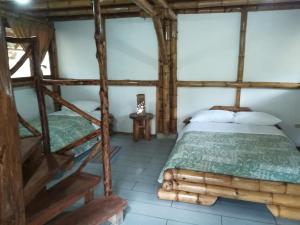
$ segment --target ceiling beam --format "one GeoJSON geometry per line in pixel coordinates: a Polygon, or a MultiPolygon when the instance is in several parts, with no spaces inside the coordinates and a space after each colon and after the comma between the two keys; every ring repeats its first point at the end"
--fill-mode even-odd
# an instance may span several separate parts
{"type": "Polygon", "coordinates": [[[132,0],[136,5],[146,12],[149,16],[154,17],[158,14],[157,13],[153,6],[146,0],[132,0]]]}
{"type": "Polygon", "coordinates": [[[175,12],[169,7],[168,3],[164,0],[153,0],[156,4],[167,10],[168,16],[171,18],[169,19],[176,20],[177,18],[177,16],[175,12]]]}

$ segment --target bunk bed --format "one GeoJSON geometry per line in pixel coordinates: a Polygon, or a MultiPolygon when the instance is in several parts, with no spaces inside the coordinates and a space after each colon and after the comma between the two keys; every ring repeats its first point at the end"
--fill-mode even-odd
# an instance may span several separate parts
{"type": "MultiPolygon", "coordinates": [[[[4,172],[10,173],[2,178],[1,186],[8,197],[5,202],[5,218],[1,218],[1,222],[24,224],[30,225],[45,224],[82,198],[86,201],[82,207],[54,222],[54,224],[79,224],[96,225],[108,221],[116,225],[123,222],[123,211],[127,204],[124,200],[112,194],[110,159],[109,128],[108,95],[106,71],[106,65],[102,62],[106,60],[105,49],[105,38],[103,32],[100,1],[94,0],[95,17],[95,39],[101,79],[97,80],[97,85],[100,85],[101,115],[101,122],[95,114],[88,113],[64,99],[53,89],[49,87],[41,72],[41,53],[38,37],[5,37],[5,30],[4,19],[0,19],[0,37],[1,41],[0,48],[2,52],[7,53],[6,42],[26,44],[27,49],[24,55],[13,69],[9,71],[7,54],[1,54],[1,60],[0,99],[5,101],[1,105],[1,119],[5,120],[3,130],[1,134],[1,143],[3,138],[4,144],[8,140],[7,144],[9,152],[4,151],[4,172]],[[34,87],[37,95],[40,118],[39,126],[30,123],[16,112],[10,76],[25,62],[27,58],[31,59],[33,75],[30,85],[34,87]],[[83,137],[72,141],[55,152],[51,152],[51,147],[49,127],[49,119],[57,123],[63,121],[56,117],[64,117],[63,120],[67,120],[67,116],[59,112],[48,117],[45,102],[45,94],[51,97],[57,102],[83,118],[75,117],[81,130],[83,120],[87,120],[89,124],[83,137]],[[55,185],[48,187],[50,181],[63,171],[71,168],[74,160],[74,155],[69,153],[69,151],[85,143],[92,140],[91,149],[88,154],[80,163],[75,172],[61,180],[55,185]],[[94,190],[101,180],[100,176],[87,173],[82,170],[100,151],[102,155],[104,196],[94,198],[94,190]],[[26,137],[20,138],[18,134],[18,121],[23,127],[26,137]],[[13,183],[15,184],[11,191],[8,187],[13,183]],[[12,171],[16,177],[10,176],[12,171]],[[91,123],[96,126],[93,129],[91,123]],[[17,209],[12,205],[18,205],[17,209]],[[16,189],[20,194],[15,193],[16,189]],[[13,181],[8,179],[18,179],[13,181]]],[[[89,85],[89,81],[76,80],[80,84],[89,85]]],[[[5,16],[11,16],[17,18],[13,13],[5,12],[5,16]]],[[[36,19],[25,16],[32,22],[36,19]]],[[[64,83],[69,81],[59,80],[64,83]]],[[[96,113],[100,115],[99,109],[96,113]]],[[[39,20],[35,21],[39,24],[39,20]]]]}
{"type": "MultiPolygon", "coordinates": [[[[231,123],[203,123],[191,122],[182,133],[179,137],[175,146],[159,177],[159,181],[162,185],[158,192],[159,199],[172,200],[207,205],[213,205],[216,201],[218,197],[230,198],[256,202],[266,204],[273,215],[295,219],[300,219],[300,173],[299,169],[300,161],[300,153],[293,142],[287,137],[275,126],[247,125],[231,123]]],[[[211,109],[221,109],[233,111],[250,111],[250,108],[243,108],[218,106],[211,109]]],[[[185,120],[186,124],[191,118],[185,120]]]]}

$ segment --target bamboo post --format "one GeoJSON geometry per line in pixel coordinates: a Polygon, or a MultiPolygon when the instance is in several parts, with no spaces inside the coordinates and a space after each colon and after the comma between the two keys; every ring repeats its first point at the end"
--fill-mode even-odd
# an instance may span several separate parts
{"type": "Polygon", "coordinates": [[[176,20],[172,20],[174,21],[171,21],[171,50],[170,48],[171,54],[171,66],[170,87],[170,111],[171,109],[170,118],[170,130],[173,134],[177,132],[177,83],[176,85],[177,79],[177,39],[178,25],[176,20]]]}
{"type": "Polygon", "coordinates": [[[35,86],[37,94],[38,104],[41,123],[42,132],[43,140],[43,147],[44,151],[46,154],[50,154],[51,152],[50,137],[48,123],[47,113],[44,94],[42,81],[43,77],[42,72],[40,67],[41,65],[41,60],[39,47],[39,43],[38,38],[34,37],[32,42],[33,52],[32,50],[33,56],[33,63],[32,61],[34,72],[35,86]]]}
{"type": "Polygon", "coordinates": [[[94,8],[95,32],[95,40],[96,44],[97,54],[96,54],[99,66],[100,78],[101,83],[100,88],[101,112],[101,127],[102,131],[101,135],[102,147],[103,173],[104,171],[104,187],[105,195],[108,196],[112,194],[111,168],[110,161],[110,152],[109,129],[109,108],[108,95],[107,72],[106,51],[105,28],[105,22],[102,17],[101,14],[100,0],[93,0],[94,8]]]}
{"type": "MultiPolygon", "coordinates": [[[[59,74],[58,63],[57,52],[56,41],[55,32],[55,28],[53,38],[50,45],[49,50],[49,54],[50,66],[51,74],[53,79],[59,79],[59,74]]],[[[61,89],[59,85],[53,85],[53,91],[60,96],[61,94],[61,89]]],[[[58,104],[60,103],[54,101],[54,107],[55,111],[59,111],[61,108],[61,104],[58,104]]]]}
{"type": "MultiPolygon", "coordinates": [[[[240,33],[239,53],[238,65],[237,82],[242,82],[243,80],[244,70],[245,52],[246,35],[247,23],[247,19],[248,13],[244,8],[241,12],[241,16],[240,33]]],[[[241,89],[242,88],[237,88],[236,93],[236,100],[235,105],[236,107],[240,107],[241,89]]]]}
{"type": "Polygon", "coordinates": [[[23,189],[21,161],[20,140],[18,133],[18,122],[15,104],[13,96],[12,87],[10,81],[10,75],[8,63],[6,42],[5,37],[5,28],[1,18],[0,20],[0,97],[0,142],[0,224],[19,225],[25,225],[25,215],[23,189]]]}
{"type": "Polygon", "coordinates": [[[170,32],[169,33],[170,24],[167,22],[163,24],[161,19],[158,15],[153,18],[154,27],[156,32],[157,37],[160,56],[160,63],[162,74],[161,80],[162,84],[162,109],[163,111],[162,116],[163,114],[162,121],[162,129],[164,134],[168,135],[170,130],[170,100],[169,96],[170,82],[170,63],[168,51],[170,48],[169,42],[169,38],[170,32]]]}

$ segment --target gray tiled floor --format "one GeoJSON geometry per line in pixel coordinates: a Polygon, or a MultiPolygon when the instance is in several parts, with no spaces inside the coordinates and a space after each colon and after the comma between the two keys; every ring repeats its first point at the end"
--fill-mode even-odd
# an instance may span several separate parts
{"type": "MultiPolygon", "coordinates": [[[[167,201],[157,200],[156,193],[158,186],[157,179],[161,169],[166,161],[170,151],[176,140],[160,139],[154,139],[150,142],[142,141],[136,143],[132,142],[131,137],[126,135],[115,135],[112,139],[112,145],[122,145],[121,150],[112,161],[113,187],[114,193],[128,200],[128,207],[125,213],[124,225],[264,225],[269,224],[292,225],[300,225],[300,222],[280,219],[275,219],[269,212],[264,205],[260,204],[224,199],[219,199],[215,205],[210,207],[167,201]]],[[[90,163],[85,170],[90,173],[99,174],[101,171],[101,165],[90,163]]],[[[96,195],[102,195],[103,191],[102,183],[96,190],[96,195]]]]}

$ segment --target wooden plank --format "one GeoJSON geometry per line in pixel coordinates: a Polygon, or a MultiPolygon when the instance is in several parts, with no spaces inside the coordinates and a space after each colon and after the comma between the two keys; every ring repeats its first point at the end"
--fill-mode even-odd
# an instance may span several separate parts
{"type": "Polygon", "coordinates": [[[28,205],[26,209],[27,215],[27,225],[38,225],[45,224],[56,216],[63,212],[67,208],[73,204],[81,198],[86,195],[92,190],[93,190],[100,181],[100,177],[93,175],[85,173],[78,174],[72,175],[65,179],[60,182],[46,191],[40,194],[28,205]]]}
{"type": "MultiPolygon", "coordinates": [[[[243,82],[244,70],[245,53],[246,37],[247,21],[248,13],[246,10],[242,10],[241,15],[240,34],[239,50],[238,67],[237,78],[237,82],[243,82]]],[[[236,98],[235,105],[236,107],[240,107],[241,89],[242,88],[237,88],[236,93],[236,98]]]]}
{"type": "Polygon", "coordinates": [[[44,158],[42,162],[36,171],[30,179],[29,179],[24,188],[24,200],[26,206],[31,201],[35,198],[35,197],[47,184],[58,172],[64,169],[68,168],[73,161],[73,157],[55,154],[49,154],[44,156],[44,158]]]}
{"type": "Polygon", "coordinates": [[[23,196],[22,171],[21,164],[20,139],[18,133],[18,122],[15,104],[10,80],[10,76],[8,60],[7,47],[5,37],[5,27],[2,18],[0,18],[0,97],[0,152],[0,224],[19,225],[25,225],[25,214],[23,196]]]}
{"type": "Polygon", "coordinates": [[[171,47],[170,51],[171,57],[171,62],[170,68],[171,66],[170,83],[170,132],[175,133],[177,133],[177,84],[176,86],[177,78],[177,38],[178,26],[177,21],[171,21],[171,47]]]}
{"type": "Polygon", "coordinates": [[[94,8],[95,33],[96,53],[97,58],[99,67],[100,77],[101,82],[100,87],[101,112],[101,126],[102,158],[103,169],[104,181],[104,188],[105,196],[108,196],[112,194],[112,183],[111,176],[110,153],[109,120],[109,104],[108,95],[107,72],[106,44],[105,33],[105,22],[102,17],[101,12],[100,0],[93,0],[94,8]]]}
{"type": "Polygon", "coordinates": [[[23,164],[31,155],[32,154],[37,150],[39,150],[38,146],[41,145],[41,137],[27,137],[29,138],[25,138],[21,139],[21,146],[20,144],[22,159],[23,164]]]}
{"type": "Polygon", "coordinates": [[[64,217],[57,222],[52,225],[55,225],[96,225],[101,224],[107,221],[112,217],[117,214],[123,211],[127,204],[127,202],[116,196],[113,195],[108,197],[104,197],[93,200],[84,206],[76,210],[72,213],[64,217]]]}

